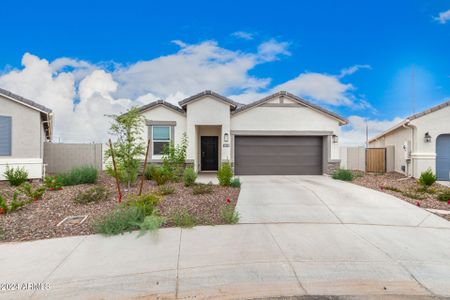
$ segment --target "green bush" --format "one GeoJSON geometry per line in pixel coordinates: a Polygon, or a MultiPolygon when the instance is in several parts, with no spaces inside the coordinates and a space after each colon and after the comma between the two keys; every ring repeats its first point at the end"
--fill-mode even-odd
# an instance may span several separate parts
{"type": "Polygon", "coordinates": [[[125,232],[129,232],[133,230],[139,229],[145,218],[145,214],[144,210],[140,207],[133,206],[131,207],[121,207],[113,211],[104,217],[95,221],[93,225],[95,232],[105,235],[114,235],[121,234],[125,232]]]}
{"type": "Polygon", "coordinates": [[[58,176],[45,176],[44,181],[44,185],[47,189],[52,190],[57,190],[61,189],[63,185],[62,180],[62,178],[58,176]]]}
{"type": "Polygon", "coordinates": [[[390,186],[382,186],[383,189],[388,190],[395,192],[400,192],[402,191],[398,189],[398,188],[390,186]]]}
{"type": "Polygon", "coordinates": [[[401,192],[403,193],[401,194],[406,197],[418,200],[422,200],[426,198],[426,197],[423,193],[419,193],[415,191],[407,191],[409,190],[401,192]]]}
{"type": "Polygon", "coordinates": [[[138,196],[134,195],[129,197],[127,201],[124,204],[125,206],[130,207],[137,207],[143,210],[146,216],[153,214],[156,208],[156,207],[160,200],[160,197],[154,194],[146,194],[144,195],[138,196]]]}
{"type": "MultiPolygon", "coordinates": [[[[127,173],[125,169],[120,163],[116,163],[116,166],[118,174],[118,178],[121,183],[127,183],[128,181],[127,173]]],[[[107,163],[106,166],[105,172],[110,176],[115,178],[115,172],[112,163],[107,163]]],[[[133,182],[136,181],[137,177],[135,178],[132,177],[133,182]]]]}
{"type": "Polygon", "coordinates": [[[169,181],[172,177],[172,173],[171,173],[170,169],[163,167],[159,167],[159,166],[154,168],[152,177],[155,182],[159,185],[163,185],[169,181]]]}
{"type": "Polygon", "coordinates": [[[31,184],[27,182],[24,182],[19,188],[18,190],[26,196],[32,201],[36,201],[42,198],[42,197],[46,190],[44,186],[37,187],[35,190],[31,184]]]}
{"type": "Polygon", "coordinates": [[[236,224],[239,220],[239,216],[238,212],[235,211],[233,206],[231,204],[227,204],[227,205],[221,208],[220,212],[220,216],[223,222],[227,224],[236,224]]]}
{"type": "Polygon", "coordinates": [[[210,184],[203,184],[199,183],[192,186],[193,193],[194,195],[205,194],[209,194],[213,192],[213,186],[210,182],[210,184]]]}
{"type": "Polygon", "coordinates": [[[173,194],[175,192],[175,188],[171,186],[163,185],[164,186],[160,186],[158,190],[158,193],[162,195],[166,195],[173,194]]]}
{"type": "Polygon", "coordinates": [[[14,192],[12,201],[11,201],[9,207],[6,200],[1,194],[0,197],[0,210],[2,214],[10,213],[15,211],[20,208],[32,202],[32,200],[28,200],[24,201],[18,199],[19,192],[14,192]]]}
{"type": "Polygon", "coordinates": [[[19,186],[26,181],[27,181],[28,177],[28,173],[24,168],[20,167],[14,168],[10,168],[8,165],[4,173],[5,178],[10,182],[10,185],[15,186],[19,186]]]}
{"type": "Polygon", "coordinates": [[[197,178],[197,174],[192,167],[188,167],[184,170],[183,174],[184,186],[187,187],[192,186],[195,182],[197,178]]]}
{"type": "Polygon", "coordinates": [[[351,181],[355,178],[354,177],[353,173],[349,170],[341,169],[339,169],[334,172],[333,171],[332,178],[334,179],[346,181],[351,181]]]}
{"type": "Polygon", "coordinates": [[[147,164],[147,166],[144,174],[144,178],[147,180],[151,180],[155,179],[153,178],[154,170],[159,167],[158,166],[154,164],[147,164]]]}
{"type": "Polygon", "coordinates": [[[422,186],[428,187],[432,185],[436,182],[437,178],[436,177],[433,173],[431,169],[430,168],[423,172],[422,172],[420,177],[418,181],[422,186]]]}
{"type": "Polygon", "coordinates": [[[450,200],[450,189],[446,189],[448,190],[442,191],[442,192],[438,194],[437,199],[441,201],[446,201],[450,200]]]}
{"type": "Polygon", "coordinates": [[[84,204],[103,201],[107,199],[109,194],[108,190],[103,186],[96,186],[94,187],[89,189],[85,191],[80,193],[73,198],[75,202],[80,204],[84,204]]]}
{"type": "Polygon", "coordinates": [[[84,166],[80,167],[77,167],[70,170],[69,172],[65,173],[59,175],[64,186],[71,186],[81,184],[92,184],[97,182],[98,171],[95,167],[91,166],[84,166]]]}
{"type": "Polygon", "coordinates": [[[145,217],[143,222],[139,225],[141,231],[139,236],[143,235],[147,231],[151,231],[149,232],[156,230],[160,228],[164,221],[162,217],[155,213],[152,213],[154,214],[145,217]]]}
{"type": "Polygon", "coordinates": [[[238,178],[233,178],[230,183],[231,188],[232,187],[239,188],[241,185],[240,179],[238,178]]]}
{"type": "Polygon", "coordinates": [[[179,210],[171,214],[169,218],[171,222],[173,222],[176,227],[190,228],[196,225],[197,221],[197,219],[186,210],[179,210]]]}
{"type": "Polygon", "coordinates": [[[187,135],[184,133],[179,144],[175,145],[171,141],[168,146],[164,147],[162,160],[163,162],[163,167],[168,170],[171,176],[170,180],[178,181],[183,175],[184,167],[185,169],[186,154],[188,143],[187,135]]]}
{"type": "Polygon", "coordinates": [[[230,164],[228,163],[223,163],[219,169],[217,173],[217,177],[221,186],[230,186],[232,177],[233,177],[233,172],[230,164]]]}

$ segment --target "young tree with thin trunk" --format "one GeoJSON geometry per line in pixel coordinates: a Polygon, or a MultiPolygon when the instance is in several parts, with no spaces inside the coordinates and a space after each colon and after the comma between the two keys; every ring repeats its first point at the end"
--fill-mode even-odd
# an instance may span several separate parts
{"type": "MultiPolygon", "coordinates": [[[[140,113],[138,109],[133,107],[124,114],[120,115],[113,115],[109,116],[113,119],[110,129],[110,134],[114,136],[113,149],[117,165],[121,168],[120,172],[124,173],[124,179],[127,183],[128,188],[136,182],[141,159],[145,151],[145,146],[142,134],[145,123],[145,119],[140,113]]],[[[105,158],[111,158],[111,151],[109,148],[105,153],[105,158]]]]}

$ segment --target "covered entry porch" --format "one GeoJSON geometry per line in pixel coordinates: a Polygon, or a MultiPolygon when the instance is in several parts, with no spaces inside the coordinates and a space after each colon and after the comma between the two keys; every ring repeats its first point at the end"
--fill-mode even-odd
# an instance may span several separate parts
{"type": "Polygon", "coordinates": [[[222,125],[197,125],[196,128],[196,164],[198,172],[217,172],[218,169],[222,160],[222,125]]]}

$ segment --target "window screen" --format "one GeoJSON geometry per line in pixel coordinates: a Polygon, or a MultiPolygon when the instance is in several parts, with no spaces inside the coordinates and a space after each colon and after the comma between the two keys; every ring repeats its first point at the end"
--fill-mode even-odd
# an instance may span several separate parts
{"type": "Polygon", "coordinates": [[[11,128],[12,118],[9,116],[0,116],[0,156],[9,156],[11,155],[11,151],[12,127],[11,128]]]}

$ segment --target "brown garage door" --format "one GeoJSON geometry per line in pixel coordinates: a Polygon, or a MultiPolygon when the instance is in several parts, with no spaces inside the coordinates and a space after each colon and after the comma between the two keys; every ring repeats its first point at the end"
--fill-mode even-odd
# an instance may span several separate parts
{"type": "Polygon", "coordinates": [[[322,142],[323,138],[319,136],[235,136],[235,173],[238,175],[318,175],[322,174],[322,157],[323,153],[322,142]]]}

